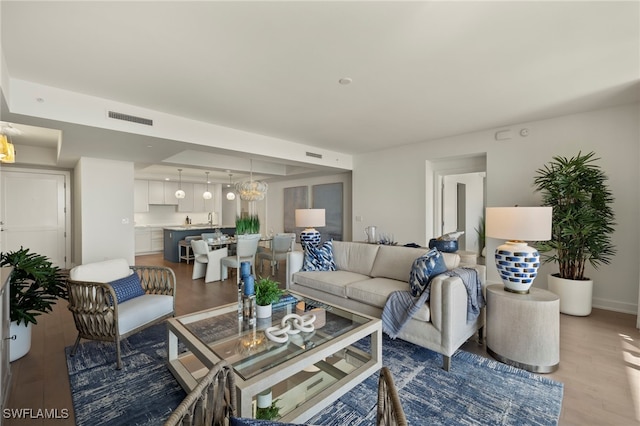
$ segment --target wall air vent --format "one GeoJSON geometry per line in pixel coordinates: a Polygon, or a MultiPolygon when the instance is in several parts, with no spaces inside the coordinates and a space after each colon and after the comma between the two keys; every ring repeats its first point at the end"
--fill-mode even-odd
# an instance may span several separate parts
{"type": "Polygon", "coordinates": [[[306,156],[322,159],[323,158],[322,154],[315,153],[311,152],[306,152],[306,156]]]}
{"type": "Polygon", "coordinates": [[[109,118],[121,120],[150,126],[153,126],[153,120],[151,119],[134,116],[122,113],[112,111],[108,111],[108,116],[109,118]]]}

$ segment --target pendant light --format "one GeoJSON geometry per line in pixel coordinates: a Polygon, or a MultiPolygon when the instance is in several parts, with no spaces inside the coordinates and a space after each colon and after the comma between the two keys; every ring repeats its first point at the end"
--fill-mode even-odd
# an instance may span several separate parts
{"type": "MultiPolygon", "coordinates": [[[[234,191],[231,189],[226,195],[227,200],[231,201],[235,200],[236,196],[234,191]]],[[[229,177],[230,181],[228,185],[227,183],[227,188],[232,188],[232,183],[231,180],[232,174],[229,174],[229,177]]]]}
{"type": "Polygon", "coordinates": [[[184,191],[182,190],[181,185],[181,175],[182,169],[178,169],[179,173],[179,188],[175,193],[175,197],[179,199],[184,199],[186,195],[184,191]]]}
{"type": "Polygon", "coordinates": [[[203,194],[203,199],[208,200],[209,200],[212,198],[212,194],[209,190],[209,177],[208,177],[210,172],[208,171],[204,173],[206,173],[206,190],[203,194]]]}

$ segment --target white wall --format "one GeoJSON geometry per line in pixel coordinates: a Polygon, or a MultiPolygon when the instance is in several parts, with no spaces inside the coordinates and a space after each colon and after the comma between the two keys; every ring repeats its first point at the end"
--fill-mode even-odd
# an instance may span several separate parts
{"type": "Polygon", "coordinates": [[[267,232],[271,229],[276,233],[284,231],[284,188],[300,186],[309,186],[309,194],[311,194],[311,185],[335,183],[343,182],[343,240],[348,241],[354,239],[364,240],[364,234],[356,234],[352,238],[352,214],[351,203],[352,193],[351,172],[326,176],[270,182],[266,200],[266,221],[265,225],[261,225],[263,232],[267,232]]]}
{"type": "Polygon", "coordinates": [[[134,262],[134,242],[135,238],[133,213],[134,175],[133,163],[82,157],[75,168],[75,186],[74,190],[76,211],[75,220],[76,249],[74,253],[74,260],[76,264],[86,263],[116,258],[125,258],[132,266],[134,262]]]}
{"type": "MultiPolygon", "coordinates": [[[[640,185],[638,166],[639,152],[638,104],[636,104],[492,129],[355,156],[353,175],[353,215],[365,215],[365,222],[392,229],[399,243],[414,241],[424,245],[432,235],[433,199],[433,175],[430,164],[446,158],[486,152],[487,176],[487,206],[540,205],[540,196],[532,191],[535,171],[557,155],[574,157],[579,151],[588,152],[593,150],[601,159],[599,163],[609,176],[609,184],[614,194],[617,226],[613,238],[619,252],[610,265],[603,265],[597,272],[589,268],[587,275],[594,279],[594,306],[624,312],[637,313],[638,293],[640,231],[638,222],[640,185]],[[511,140],[495,141],[495,131],[512,128],[514,136],[511,140]],[[529,128],[529,137],[519,137],[519,129],[529,128]]],[[[546,288],[546,273],[557,271],[557,265],[545,265],[535,283],[536,287],[546,288]]],[[[489,280],[500,281],[494,265],[490,264],[487,272],[489,280]]],[[[500,241],[488,239],[487,252],[492,253],[500,241]]]]}

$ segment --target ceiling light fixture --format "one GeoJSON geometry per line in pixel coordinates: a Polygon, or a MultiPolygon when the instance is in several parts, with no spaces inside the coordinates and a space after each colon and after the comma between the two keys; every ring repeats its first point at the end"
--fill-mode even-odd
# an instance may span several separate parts
{"type": "Polygon", "coordinates": [[[179,199],[184,199],[186,195],[184,191],[182,190],[181,185],[181,175],[182,169],[178,169],[179,173],[179,188],[175,193],[175,197],[179,199]]]}
{"type": "Polygon", "coordinates": [[[252,174],[252,160],[250,160],[250,181],[240,182],[236,184],[236,190],[241,199],[245,201],[258,201],[263,200],[265,196],[268,189],[267,183],[259,181],[253,181],[252,174]]]}
{"type": "Polygon", "coordinates": [[[209,190],[209,171],[205,172],[207,177],[206,178],[206,190],[202,195],[205,200],[208,200],[212,198],[212,194],[209,190]]]}
{"type": "Polygon", "coordinates": [[[347,77],[343,77],[338,80],[339,84],[343,85],[347,85],[353,82],[352,78],[347,77]]]}
{"type": "MultiPolygon", "coordinates": [[[[235,200],[236,197],[235,192],[234,193],[232,188],[226,195],[227,200],[231,201],[235,200]]],[[[227,184],[227,188],[231,188],[232,187],[232,183],[231,179],[232,175],[230,172],[229,177],[229,184],[227,184]]]]}

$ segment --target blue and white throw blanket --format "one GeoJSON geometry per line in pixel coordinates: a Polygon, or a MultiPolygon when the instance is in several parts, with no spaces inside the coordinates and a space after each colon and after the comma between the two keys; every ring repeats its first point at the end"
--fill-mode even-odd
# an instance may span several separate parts
{"type": "MultiPolygon", "coordinates": [[[[429,300],[430,294],[431,280],[420,296],[416,298],[412,297],[410,291],[396,291],[390,294],[382,313],[382,323],[383,331],[391,337],[395,339],[405,325],[425,303],[429,300]]],[[[472,268],[456,268],[439,275],[454,276],[460,277],[466,288],[468,293],[467,304],[467,323],[474,321],[480,313],[481,308],[485,306],[484,298],[482,292],[482,287],[476,270],[472,268]]]]}

